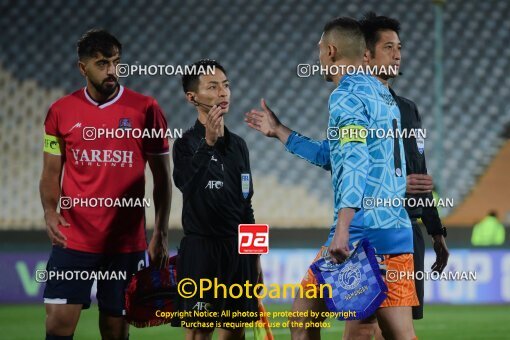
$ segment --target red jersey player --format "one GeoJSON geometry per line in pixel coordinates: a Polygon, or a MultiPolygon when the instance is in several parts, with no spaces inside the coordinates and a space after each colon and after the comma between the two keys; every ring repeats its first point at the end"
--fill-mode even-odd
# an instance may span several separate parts
{"type": "Polygon", "coordinates": [[[124,290],[131,275],[146,265],[146,248],[144,205],[145,167],[148,162],[154,178],[154,201],[156,216],[155,228],[148,250],[151,261],[161,266],[167,259],[167,230],[171,199],[171,187],[168,139],[164,138],[141,138],[105,136],[97,131],[108,129],[167,129],[167,124],[163,113],[155,100],[119,85],[115,70],[120,60],[122,46],[116,38],[104,30],[93,29],[85,33],[78,43],[79,68],[88,83],[85,87],[56,101],[50,108],[45,121],[44,165],[40,183],[40,190],[47,231],[53,245],[47,266],[48,278],[44,294],[46,309],[46,339],[72,339],[82,309],[89,308],[93,273],[104,275],[97,282],[97,296],[100,313],[100,331],[103,339],[128,339],[128,325],[124,320],[124,290]]]}

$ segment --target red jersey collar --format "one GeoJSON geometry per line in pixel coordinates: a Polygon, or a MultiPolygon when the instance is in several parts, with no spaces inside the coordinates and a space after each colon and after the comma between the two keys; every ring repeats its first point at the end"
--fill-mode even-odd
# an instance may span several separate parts
{"type": "Polygon", "coordinates": [[[113,104],[117,101],[119,100],[123,93],[124,89],[123,85],[119,85],[119,89],[117,95],[108,101],[104,103],[100,104],[94,100],[90,97],[87,91],[87,87],[84,88],[84,94],[87,100],[94,105],[100,109],[102,109],[108,106],[113,104]]]}

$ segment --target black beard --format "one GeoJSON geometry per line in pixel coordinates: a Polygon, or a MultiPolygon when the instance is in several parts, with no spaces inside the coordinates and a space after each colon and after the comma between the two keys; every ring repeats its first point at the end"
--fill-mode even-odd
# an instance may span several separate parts
{"type": "Polygon", "coordinates": [[[384,74],[377,76],[386,81],[387,81],[391,79],[396,78],[396,75],[392,75],[384,74]]]}
{"type": "Polygon", "coordinates": [[[99,93],[106,98],[107,98],[111,95],[116,91],[118,86],[119,86],[118,81],[115,81],[115,85],[111,87],[109,86],[104,85],[104,83],[99,84],[92,82],[91,82],[94,87],[98,93],[99,93]]]}

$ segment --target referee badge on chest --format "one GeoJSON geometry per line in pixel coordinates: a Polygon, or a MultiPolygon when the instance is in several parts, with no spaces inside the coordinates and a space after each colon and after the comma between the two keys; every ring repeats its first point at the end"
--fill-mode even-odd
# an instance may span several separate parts
{"type": "Polygon", "coordinates": [[[241,176],[241,185],[243,196],[246,199],[248,197],[250,189],[250,174],[248,173],[242,173],[241,176]]]}
{"type": "Polygon", "coordinates": [[[422,130],[420,129],[418,134],[416,136],[416,141],[418,150],[420,154],[423,154],[424,152],[424,148],[425,140],[423,135],[421,134],[422,130]]]}

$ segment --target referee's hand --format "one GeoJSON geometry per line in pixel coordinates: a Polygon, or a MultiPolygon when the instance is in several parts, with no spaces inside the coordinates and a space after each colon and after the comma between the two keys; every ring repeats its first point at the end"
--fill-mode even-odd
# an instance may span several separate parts
{"type": "Polygon", "coordinates": [[[221,131],[223,116],[225,114],[225,110],[219,105],[214,105],[208,113],[205,126],[206,131],[205,136],[206,141],[209,146],[214,146],[220,135],[221,131]]]}
{"type": "Polygon", "coordinates": [[[444,236],[442,235],[433,235],[433,247],[436,254],[436,260],[430,269],[439,273],[442,273],[448,263],[449,253],[444,236]]]}
{"type": "Polygon", "coordinates": [[[64,217],[55,211],[49,211],[44,214],[45,220],[47,233],[53,245],[56,245],[64,248],[67,247],[67,240],[66,236],[61,233],[59,229],[59,226],[67,228],[71,225],[64,219],[64,217]]]}
{"type": "Polygon", "coordinates": [[[425,174],[411,174],[406,177],[406,192],[409,194],[424,194],[432,192],[433,188],[433,181],[432,176],[425,174]]]}

